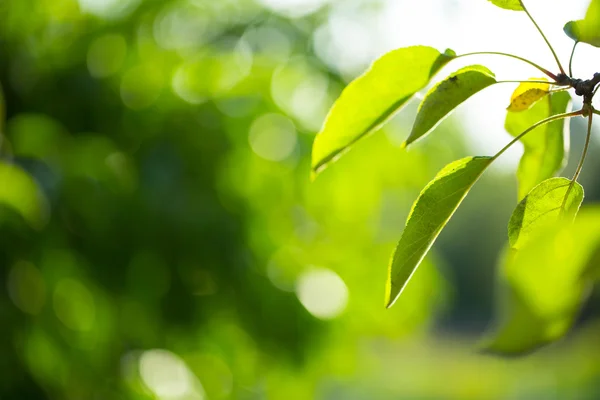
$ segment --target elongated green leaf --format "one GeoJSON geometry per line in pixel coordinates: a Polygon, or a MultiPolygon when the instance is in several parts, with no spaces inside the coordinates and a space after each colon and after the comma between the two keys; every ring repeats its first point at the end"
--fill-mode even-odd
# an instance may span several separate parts
{"type": "Polygon", "coordinates": [[[320,133],[315,138],[312,155],[312,170],[314,174],[319,172],[361,138],[379,128],[406,104],[415,93],[424,88],[439,69],[456,56],[450,49],[443,54],[433,48],[424,46],[415,46],[395,50],[378,59],[366,73],[349,84],[333,106],[320,133]]]}
{"type": "Polygon", "coordinates": [[[584,42],[596,47],[600,47],[600,0],[592,0],[583,20],[571,21],[564,26],[564,31],[569,37],[578,42],[584,42]]]}
{"type": "MultiPolygon", "coordinates": [[[[519,165],[517,175],[519,181],[518,198],[522,199],[531,189],[544,180],[554,176],[566,165],[569,143],[569,120],[561,121],[556,121],[540,126],[525,136],[522,140],[524,147],[524,152],[519,165]]],[[[529,109],[518,113],[508,112],[505,122],[505,128],[511,135],[516,136],[524,131],[536,122],[555,114],[568,112],[570,108],[570,95],[565,92],[558,92],[545,97],[536,103],[529,109]]]]}
{"type": "Polygon", "coordinates": [[[501,8],[511,10],[518,11],[522,11],[524,10],[521,4],[520,0],[487,0],[490,1],[495,5],[501,8]]]}
{"type": "Polygon", "coordinates": [[[508,229],[509,242],[512,248],[519,249],[523,247],[532,237],[542,232],[547,228],[555,224],[559,217],[563,203],[565,200],[564,216],[572,220],[578,211],[583,200],[584,194],[583,188],[579,183],[575,183],[570,191],[567,199],[565,199],[571,180],[564,178],[552,178],[542,182],[533,189],[518,205],[513,213],[509,222],[508,229]]]}
{"type": "Polygon", "coordinates": [[[386,288],[386,304],[389,308],[398,297],[443,228],[451,217],[473,185],[494,159],[491,157],[467,157],[452,163],[443,168],[436,176],[423,190],[414,204],[407,220],[406,226],[390,263],[389,272],[386,288]]]}
{"type": "Polygon", "coordinates": [[[497,82],[493,73],[488,69],[480,65],[473,65],[461,69],[455,72],[429,90],[419,107],[417,116],[411,132],[404,145],[408,145],[425,135],[432,130],[459,105],[476,93],[485,88],[497,82]]]}
{"type": "MultiPolygon", "coordinates": [[[[560,271],[560,268],[569,268],[573,244],[569,241],[561,243],[554,236],[559,229],[569,230],[583,200],[583,188],[576,182],[565,201],[570,181],[564,178],[551,178],[536,186],[517,206],[510,220],[508,229],[510,248],[507,252],[500,268],[498,301],[499,307],[499,322],[492,335],[482,344],[486,350],[506,354],[516,354],[531,351],[561,337],[567,331],[573,320],[577,309],[572,300],[582,293],[583,287],[579,278],[579,271],[570,276],[570,272],[560,271]],[[552,247],[561,248],[570,254],[559,259],[565,263],[562,267],[555,263],[556,270],[549,269],[542,259],[535,261],[531,253],[541,252],[539,240],[549,240],[552,247]],[[566,302],[557,299],[551,300],[552,294],[558,297],[563,296],[558,289],[567,290],[566,302]],[[571,282],[570,286],[559,286],[563,283],[553,277],[557,274],[571,282]],[[533,297],[538,296],[538,290],[544,298],[539,304],[533,297]],[[560,213],[564,201],[565,211],[560,213]]],[[[574,270],[581,271],[581,266],[577,266],[574,270]]]]}
{"type": "Polygon", "coordinates": [[[33,228],[41,228],[47,220],[47,203],[36,183],[25,171],[14,165],[4,163],[0,161],[0,205],[8,207],[19,213],[33,228]]]}

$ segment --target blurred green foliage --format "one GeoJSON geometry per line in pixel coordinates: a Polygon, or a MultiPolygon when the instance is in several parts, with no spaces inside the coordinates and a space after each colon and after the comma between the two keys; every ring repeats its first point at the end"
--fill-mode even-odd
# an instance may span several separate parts
{"type": "Polygon", "coordinates": [[[310,146],[328,108],[345,82],[314,55],[312,37],[328,10],[293,20],[282,17],[249,0],[98,1],[86,0],[10,0],[0,3],[0,79],[4,101],[0,103],[0,275],[0,399],[378,399],[597,398],[600,363],[596,358],[598,326],[587,325],[570,340],[524,361],[503,360],[476,354],[462,335],[473,325],[481,327],[489,316],[494,258],[506,235],[503,223],[511,209],[512,183],[498,173],[482,180],[439,242],[441,253],[428,258],[393,310],[384,310],[382,292],[388,255],[397,241],[408,207],[420,189],[445,163],[464,154],[465,144],[451,121],[443,125],[445,139],[426,141],[407,154],[399,148],[407,132],[401,120],[369,138],[355,151],[310,184],[310,146]],[[506,189],[505,199],[496,194],[498,185],[506,189]]]}

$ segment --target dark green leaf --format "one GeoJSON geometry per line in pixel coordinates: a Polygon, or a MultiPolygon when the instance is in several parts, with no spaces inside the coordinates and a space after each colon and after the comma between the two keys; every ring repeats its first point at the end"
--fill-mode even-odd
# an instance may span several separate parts
{"type": "Polygon", "coordinates": [[[600,0],[592,0],[583,20],[571,21],[564,26],[564,31],[569,37],[578,42],[584,42],[596,47],[600,47],[600,0]]]}
{"type": "Polygon", "coordinates": [[[312,155],[312,171],[317,174],[329,163],[333,161],[357,141],[380,127],[405,105],[414,94],[425,87],[431,79],[444,65],[455,57],[455,53],[449,49],[443,54],[433,48],[424,46],[415,46],[395,50],[378,59],[366,73],[349,84],[331,109],[322,130],[315,138],[312,155]]]}
{"type": "Polygon", "coordinates": [[[443,228],[451,217],[473,185],[494,159],[491,157],[467,157],[452,163],[443,168],[436,176],[423,190],[414,204],[407,220],[406,226],[390,263],[389,272],[386,288],[386,306],[390,307],[399,296],[423,258],[426,254],[443,228]]]}
{"type": "MultiPolygon", "coordinates": [[[[508,227],[509,245],[516,250],[521,248],[536,235],[555,224],[562,212],[562,206],[571,181],[565,178],[551,178],[539,184],[519,203],[512,215],[508,227]]],[[[584,196],[583,186],[575,182],[565,203],[564,216],[572,220],[578,211],[584,196]]]]}
{"type": "Polygon", "coordinates": [[[425,135],[433,129],[459,105],[473,95],[483,89],[497,82],[493,73],[488,69],[480,65],[473,65],[461,69],[452,74],[429,90],[421,104],[412,130],[404,145],[408,145],[425,135]]]}
{"type": "MultiPolygon", "coordinates": [[[[518,198],[522,199],[531,189],[544,180],[549,178],[560,172],[566,163],[566,159],[568,155],[569,133],[569,120],[559,120],[541,126],[526,135],[522,140],[524,147],[524,152],[520,162],[517,174],[519,181],[518,198]]],[[[557,92],[540,100],[529,109],[518,113],[508,112],[505,123],[506,130],[513,136],[517,136],[535,123],[554,114],[568,112],[570,105],[570,95],[565,92],[557,92]]]]}
{"type": "Polygon", "coordinates": [[[521,4],[521,0],[487,0],[490,1],[495,5],[501,8],[511,10],[519,11],[523,11],[524,10],[521,4]]]}

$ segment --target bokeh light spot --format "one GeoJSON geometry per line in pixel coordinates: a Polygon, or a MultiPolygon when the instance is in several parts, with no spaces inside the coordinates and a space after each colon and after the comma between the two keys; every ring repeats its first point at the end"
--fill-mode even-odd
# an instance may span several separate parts
{"type": "Polygon", "coordinates": [[[204,398],[203,394],[194,388],[194,380],[191,373],[184,362],[175,354],[169,351],[160,349],[154,349],[144,352],[141,356],[139,362],[139,369],[141,378],[145,385],[161,399],[176,399],[181,398],[200,399],[204,398]]]}
{"type": "Polygon", "coordinates": [[[0,162],[0,205],[6,206],[16,211],[33,227],[40,230],[46,223],[48,218],[49,208],[46,199],[37,184],[31,176],[17,166],[0,162]]]}
{"type": "Polygon", "coordinates": [[[136,8],[140,1],[141,0],[78,0],[80,7],[83,12],[95,15],[103,18],[110,19],[122,18],[129,14],[136,8]]]}
{"type": "Polygon", "coordinates": [[[256,119],[251,126],[249,134],[249,140],[251,148],[256,154],[265,159],[272,161],[282,161],[291,155],[295,148],[297,141],[297,135],[295,127],[291,120],[281,115],[275,114],[266,114],[256,119]]]}
{"type": "Polygon", "coordinates": [[[93,327],[96,315],[96,307],[93,295],[88,288],[78,281],[68,278],[61,280],[57,285],[54,291],[53,301],[55,313],[60,321],[67,327],[76,331],[88,331],[93,327]]]}
{"type": "Polygon", "coordinates": [[[316,131],[320,128],[331,102],[329,91],[329,79],[319,71],[312,67],[302,58],[294,58],[288,63],[277,69],[273,76],[271,84],[271,93],[274,100],[280,108],[298,120],[302,125],[311,130],[316,131]]]}
{"type": "Polygon", "coordinates": [[[39,270],[33,264],[26,262],[17,262],[11,269],[8,275],[7,284],[7,289],[9,296],[15,305],[23,312],[35,315],[40,312],[45,302],[45,296],[46,292],[44,280],[39,270]]]}
{"type": "Polygon", "coordinates": [[[199,76],[193,72],[197,69],[197,65],[190,63],[178,67],[173,76],[171,84],[173,90],[175,94],[185,101],[192,104],[200,104],[207,101],[209,89],[206,84],[204,84],[195,77],[199,76]]]}
{"type": "Polygon", "coordinates": [[[163,85],[163,77],[161,71],[149,64],[144,64],[131,69],[123,76],[121,84],[121,97],[124,104],[128,107],[135,110],[146,108],[153,104],[159,96],[163,85]]]}
{"type": "Polygon", "coordinates": [[[203,43],[209,27],[209,17],[207,10],[191,5],[179,5],[175,7],[169,7],[161,12],[155,20],[153,29],[156,42],[164,49],[178,49],[201,46],[203,43]]]}
{"type": "Polygon", "coordinates": [[[89,72],[93,77],[102,78],[110,76],[118,72],[122,66],[127,54],[127,45],[125,40],[122,35],[116,34],[107,34],[95,40],[89,47],[87,55],[87,64],[89,72]]]}
{"type": "Polygon", "coordinates": [[[340,315],[346,307],[349,295],[347,287],[343,280],[334,272],[328,269],[322,268],[312,268],[301,275],[298,280],[296,286],[296,294],[303,306],[314,316],[320,319],[332,319],[340,315]]]}
{"type": "Polygon", "coordinates": [[[330,0],[259,0],[264,6],[278,13],[289,17],[296,18],[310,14],[315,12],[325,5],[330,0]]]}

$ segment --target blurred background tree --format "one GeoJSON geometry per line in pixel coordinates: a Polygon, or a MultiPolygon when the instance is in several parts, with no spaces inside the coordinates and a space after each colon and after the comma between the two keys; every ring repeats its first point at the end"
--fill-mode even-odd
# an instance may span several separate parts
{"type": "MultiPolygon", "coordinates": [[[[443,134],[406,153],[399,146],[406,134],[406,121],[401,118],[344,158],[314,183],[309,182],[310,147],[330,105],[357,68],[336,68],[316,45],[332,9],[321,1],[287,2],[236,0],[6,0],[0,4],[0,152],[0,271],[4,284],[0,292],[0,399],[517,399],[543,398],[596,399],[600,394],[600,362],[597,358],[599,325],[586,323],[566,341],[521,360],[507,360],[476,354],[471,335],[482,333],[491,315],[495,258],[506,240],[505,223],[514,205],[515,183],[500,170],[493,171],[474,190],[393,310],[383,309],[383,289],[388,255],[399,237],[408,208],[424,184],[447,162],[465,154],[470,146],[453,119],[442,125],[443,134]]],[[[375,12],[384,2],[352,2],[356,13],[375,12]]]]}

